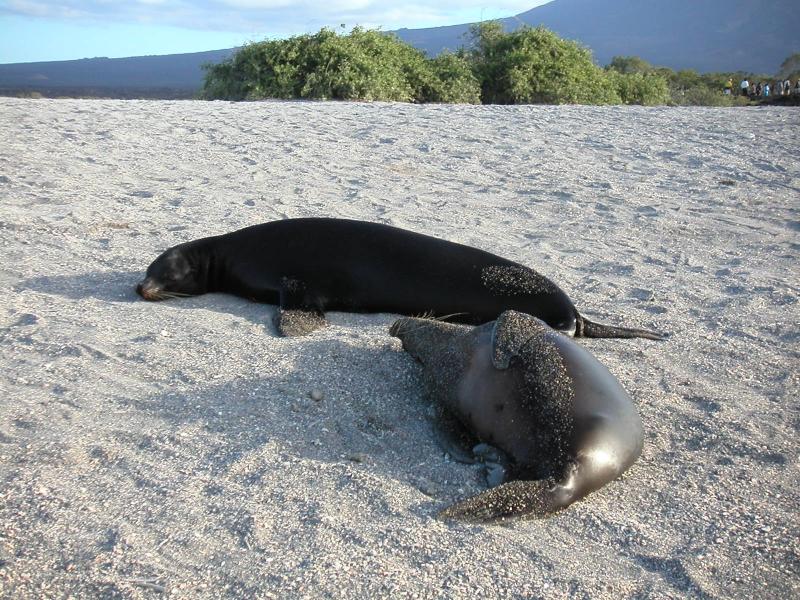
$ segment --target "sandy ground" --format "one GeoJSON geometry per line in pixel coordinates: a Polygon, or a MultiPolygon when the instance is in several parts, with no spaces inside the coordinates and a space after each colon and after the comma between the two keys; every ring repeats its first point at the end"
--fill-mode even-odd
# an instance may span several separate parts
{"type": "Polygon", "coordinates": [[[0,596],[7,598],[270,598],[789,598],[800,593],[798,440],[800,196],[800,109],[726,109],[416,106],[395,104],[0,100],[0,341],[0,596]],[[278,339],[270,321],[275,308],[220,294],[154,304],[139,300],[132,288],[156,255],[176,243],[280,218],[325,215],[379,221],[479,247],[536,268],[565,288],[581,311],[594,320],[670,331],[670,341],[582,340],[619,379],[636,401],[647,432],[644,453],[626,475],[554,518],[499,527],[440,522],[435,511],[485,486],[479,467],[450,462],[437,444],[420,369],[387,332],[394,315],[330,314],[332,326],[305,338],[278,339]]]}

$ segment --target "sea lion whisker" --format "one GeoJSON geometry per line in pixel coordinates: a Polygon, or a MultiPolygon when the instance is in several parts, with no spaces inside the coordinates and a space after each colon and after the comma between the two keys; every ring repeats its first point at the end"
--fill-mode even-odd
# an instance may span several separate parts
{"type": "Polygon", "coordinates": [[[410,315],[412,318],[425,319],[431,319],[435,318],[434,315],[435,313],[431,310],[426,310],[426,311],[419,313],[414,313],[410,315]]]}
{"type": "Polygon", "coordinates": [[[438,316],[431,316],[431,319],[439,321],[445,321],[445,320],[453,317],[458,316],[468,315],[470,313],[466,312],[455,312],[457,313],[453,313],[446,315],[438,316]]]}
{"type": "Polygon", "coordinates": [[[446,315],[437,316],[434,310],[429,310],[421,313],[415,313],[409,316],[415,318],[429,320],[444,321],[452,317],[470,314],[467,312],[461,312],[453,313],[446,315]]]}

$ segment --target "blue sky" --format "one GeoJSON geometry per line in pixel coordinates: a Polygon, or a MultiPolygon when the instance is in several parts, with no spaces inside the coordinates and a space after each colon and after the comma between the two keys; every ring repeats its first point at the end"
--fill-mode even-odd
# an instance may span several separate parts
{"type": "Polygon", "coordinates": [[[494,0],[490,3],[468,0],[447,0],[443,2],[364,0],[14,0],[0,0],[0,63],[64,60],[99,56],[116,57],[201,51],[233,47],[248,41],[283,37],[317,30],[324,26],[351,26],[379,27],[384,30],[438,26],[511,16],[545,3],[548,0],[494,0]]]}

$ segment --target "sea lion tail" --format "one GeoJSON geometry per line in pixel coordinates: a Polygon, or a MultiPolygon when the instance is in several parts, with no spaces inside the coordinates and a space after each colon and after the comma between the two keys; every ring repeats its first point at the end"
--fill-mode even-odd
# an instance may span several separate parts
{"type": "Polygon", "coordinates": [[[664,340],[668,338],[668,334],[643,329],[619,327],[615,326],[602,324],[591,321],[580,315],[576,315],[576,324],[575,337],[598,338],[642,338],[654,340],[664,340]]]}

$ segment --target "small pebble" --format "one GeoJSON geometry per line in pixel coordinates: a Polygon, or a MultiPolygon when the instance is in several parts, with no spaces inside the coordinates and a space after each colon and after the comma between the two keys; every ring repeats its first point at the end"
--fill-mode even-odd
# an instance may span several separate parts
{"type": "Polygon", "coordinates": [[[310,398],[315,401],[319,401],[323,400],[324,396],[323,392],[321,390],[315,389],[309,393],[310,398]]]}
{"type": "Polygon", "coordinates": [[[429,497],[439,497],[442,493],[441,488],[434,483],[430,481],[425,480],[418,483],[418,489],[424,494],[429,497]]]}

